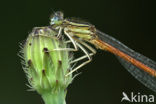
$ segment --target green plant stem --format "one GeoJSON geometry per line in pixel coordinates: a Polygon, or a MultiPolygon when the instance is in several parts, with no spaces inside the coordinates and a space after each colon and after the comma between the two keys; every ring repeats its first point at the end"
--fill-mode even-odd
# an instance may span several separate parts
{"type": "Polygon", "coordinates": [[[49,92],[42,94],[42,97],[45,103],[46,104],[66,104],[65,99],[66,92],[63,90],[58,90],[60,91],[53,92],[49,92]]]}

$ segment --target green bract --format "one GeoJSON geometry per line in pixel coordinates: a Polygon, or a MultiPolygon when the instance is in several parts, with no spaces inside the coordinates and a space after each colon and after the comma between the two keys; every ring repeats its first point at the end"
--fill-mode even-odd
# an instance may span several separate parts
{"type": "Polygon", "coordinates": [[[34,89],[41,95],[44,100],[46,104],[65,104],[66,89],[69,84],[71,83],[72,79],[72,75],[70,75],[66,77],[65,76],[70,70],[70,60],[68,51],[64,50],[53,50],[56,49],[67,48],[67,45],[66,45],[64,40],[56,38],[57,32],[53,29],[50,27],[39,27],[33,29],[32,33],[30,33],[24,45],[23,51],[24,55],[25,65],[26,68],[24,69],[27,75],[30,86],[34,89]]]}

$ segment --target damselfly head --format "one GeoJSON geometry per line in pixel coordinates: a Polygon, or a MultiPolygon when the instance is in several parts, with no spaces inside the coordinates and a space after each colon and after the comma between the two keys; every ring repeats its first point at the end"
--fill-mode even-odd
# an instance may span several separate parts
{"type": "Polygon", "coordinates": [[[56,12],[50,16],[50,25],[61,25],[63,21],[64,17],[64,16],[63,12],[59,11],[56,12]]]}

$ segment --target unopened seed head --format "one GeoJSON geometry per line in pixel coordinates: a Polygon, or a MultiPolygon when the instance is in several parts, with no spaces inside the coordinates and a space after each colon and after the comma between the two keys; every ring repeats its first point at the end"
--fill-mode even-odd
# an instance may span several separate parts
{"type": "Polygon", "coordinates": [[[23,51],[24,55],[23,56],[25,61],[26,67],[26,71],[25,71],[27,75],[29,84],[31,85],[33,89],[34,89],[39,93],[41,94],[47,91],[57,91],[57,89],[66,89],[69,84],[71,83],[72,79],[72,75],[70,75],[67,77],[64,76],[69,72],[70,66],[69,61],[72,59],[69,59],[69,51],[63,50],[65,51],[53,50],[56,49],[67,48],[67,45],[66,45],[64,40],[61,40],[56,37],[57,33],[55,30],[50,27],[38,27],[33,29],[32,33],[30,33],[24,45],[23,51]]]}

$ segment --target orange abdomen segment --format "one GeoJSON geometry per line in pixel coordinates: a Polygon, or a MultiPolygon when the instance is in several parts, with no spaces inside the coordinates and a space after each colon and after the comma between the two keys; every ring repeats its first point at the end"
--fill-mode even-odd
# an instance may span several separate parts
{"type": "Polygon", "coordinates": [[[156,77],[156,71],[155,70],[151,68],[139,61],[128,55],[116,48],[112,46],[107,43],[104,42],[100,40],[91,40],[93,41],[89,41],[96,46],[96,47],[101,49],[104,50],[108,51],[114,54],[115,55],[120,57],[136,66],[141,69],[153,76],[156,77]]]}

